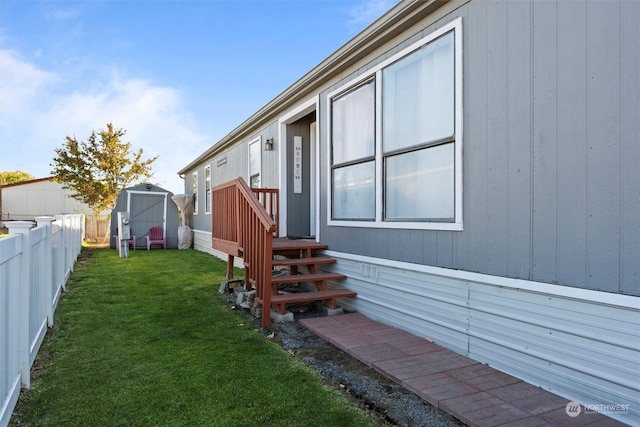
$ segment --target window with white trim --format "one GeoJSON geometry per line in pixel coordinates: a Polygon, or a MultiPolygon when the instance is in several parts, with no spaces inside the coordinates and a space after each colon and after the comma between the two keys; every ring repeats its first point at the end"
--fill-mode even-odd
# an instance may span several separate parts
{"type": "Polygon", "coordinates": [[[462,66],[461,19],[458,19],[382,63],[365,78],[329,95],[330,177],[329,224],[371,227],[462,230],[462,96],[462,66]]]}
{"type": "Polygon", "coordinates": [[[198,214],[198,202],[197,198],[198,190],[198,173],[199,172],[195,171],[192,174],[192,189],[194,208],[193,213],[194,215],[198,214]]]}
{"type": "Polygon", "coordinates": [[[262,138],[258,137],[249,144],[249,184],[251,188],[261,188],[261,139],[262,138]]]}
{"type": "Polygon", "coordinates": [[[346,219],[375,220],[375,85],[373,80],[369,80],[332,99],[332,171],[331,175],[333,187],[332,219],[346,219]]]}
{"type": "Polygon", "coordinates": [[[212,166],[208,165],[205,168],[205,213],[207,214],[211,213],[211,167],[212,166]]]}

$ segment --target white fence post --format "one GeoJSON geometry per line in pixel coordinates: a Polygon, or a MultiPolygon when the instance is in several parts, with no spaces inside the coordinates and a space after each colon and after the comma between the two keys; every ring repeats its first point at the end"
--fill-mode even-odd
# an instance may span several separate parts
{"type": "Polygon", "coordinates": [[[75,270],[75,264],[81,252],[82,248],[82,244],[84,240],[85,236],[85,215],[74,215],[75,220],[77,227],[75,236],[73,240],[75,246],[73,262],[72,266],[75,270]]]}
{"type": "Polygon", "coordinates": [[[15,221],[4,224],[9,230],[9,235],[18,234],[22,234],[22,251],[20,264],[20,268],[18,310],[19,317],[18,321],[19,339],[19,355],[22,383],[24,387],[30,388],[30,369],[29,362],[30,350],[29,352],[30,345],[29,341],[30,337],[29,331],[30,307],[30,287],[31,265],[31,250],[30,233],[33,223],[28,221],[15,221]]]}
{"type": "Polygon", "coordinates": [[[54,281],[53,274],[53,262],[52,233],[52,222],[56,219],[53,217],[44,216],[34,218],[39,226],[45,226],[46,230],[45,251],[44,250],[45,257],[43,269],[44,273],[42,276],[44,292],[44,296],[47,303],[46,310],[47,321],[48,327],[53,326],[53,314],[54,310],[53,303],[53,286],[54,281]]]}
{"type": "Polygon", "coordinates": [[[66,215],[56,215],[55,217],[61,228],[58,233],[58,246],[60,251],[61,263],[63,269],[62,282],[62,287],[66,292],[66,283],[70,273],[68,258],[69,233],[66,219],[66,215]]]}
{"type": "Polygon", "coordinates": [[[20,315],[20,276],[20,266],[23,247],[22,235],[17,234],[0,240],[0,343],[6,343],[4,349],[0,350],[0,392],[0,427],[6,427],[9,423],[11,413],[18,399],[21,387],[22,379],[20,361],[20,333],[19,329],[20,315]]]}

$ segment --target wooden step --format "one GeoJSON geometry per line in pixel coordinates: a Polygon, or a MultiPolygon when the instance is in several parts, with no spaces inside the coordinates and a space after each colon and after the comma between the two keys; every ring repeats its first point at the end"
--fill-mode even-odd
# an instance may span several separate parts
{"type": "Polygon", "coordinates": [[[315,274],[301,274],[280,276],[276,276],[272,278],[272,285],[285,284],[289,283],[310,282],[314,283],[329,280],[341,280],[346,279],[346,276],[341,274],[335,273],[319,273],[315,274]]]}
{"type": "Polygon", "coordinates": [[[334,258],[322,256],[315,256],[317,257],[299,258],[292,258],[273,260],[272,265],[275,266],[310,265],[327,264],[331,264],[337,262],[334,258]]]}
{"type": "Polygon", "coordinates": [[[334,310],[337,306],[336,299],[341,298],[349,298],[357,296],[356,292],[355,292],[344,289],[342,290],[332,290],[313,292],[289,293],[291,294],[273,295],[271,298],[271,303],[275,310],[282,314],[286,313],[286,305],[289,304],[317,301],[321,301],[334,310]]]}
{"type": "Polygon", "coordinates": [[[324,250],[328,248],[327,244],[320,243],[313,240],[277,238],[278,239],[273,239],[272,246],[273,252],[280,251],[286,251],[306,249],[317,250],[324,250]]]}
{"type": "Polygon", "coordinates": [[[272,241],[272,251],[274,255],[282,255],[293,258],[308,257],[328,248],[327,244],[320,243],[313,240],[297,239],[287,239],[279,238],[272,241]]]}

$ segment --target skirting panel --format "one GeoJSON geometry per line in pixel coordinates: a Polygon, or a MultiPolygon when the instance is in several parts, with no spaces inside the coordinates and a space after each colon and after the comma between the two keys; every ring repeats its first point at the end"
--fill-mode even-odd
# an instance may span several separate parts
{"type": "MultiPolygon", "coordinates": [[[[227,261],[227,254],[212,248],[212,236],[211,232],[197,230],[193,230],[194,234],[194,239],[193,243],[194,249],[200,251],[208,253],[222,260],[227,261]]],[[[242,259],[236,257],[234,260],[234,266],[238,268],[243,268],[243,263],[242,259]]]]}
{"type": "Polygon", "coordinates": [[[347,288],[358,293],[357,298],[341,300],[341,305],[346,309],[357,311],[379,321],[402,329],[421,337],[432,337],[436,343],[566,398],[587,405],[617,405],[623,409],[607,415],[629,424],[640,417],[640,298],[451,270],[328,252],[339,261],[325,270],[347,274],[348,279],[340,283],[331,283],[332,288],[347,288]]]}

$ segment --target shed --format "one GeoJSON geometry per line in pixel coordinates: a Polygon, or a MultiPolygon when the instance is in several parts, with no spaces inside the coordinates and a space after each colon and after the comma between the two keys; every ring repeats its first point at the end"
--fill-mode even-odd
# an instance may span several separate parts
{"type": "Polygon", "coordinates": [[[136,247],[141,248],[146,247],[145,235],[147,237],[150,227],[159,225],[164,228],[168,248],[178,248],[178,237],[179,217],[177,207],[171,198],[174,194],[158,186],[147,183],[123,189],[118,196],[111,217],[111,229],[110,248],[118,248],[116,240],[117,212],[129,212],[130,218],[131,235],[136,237],[136,247]]]}

